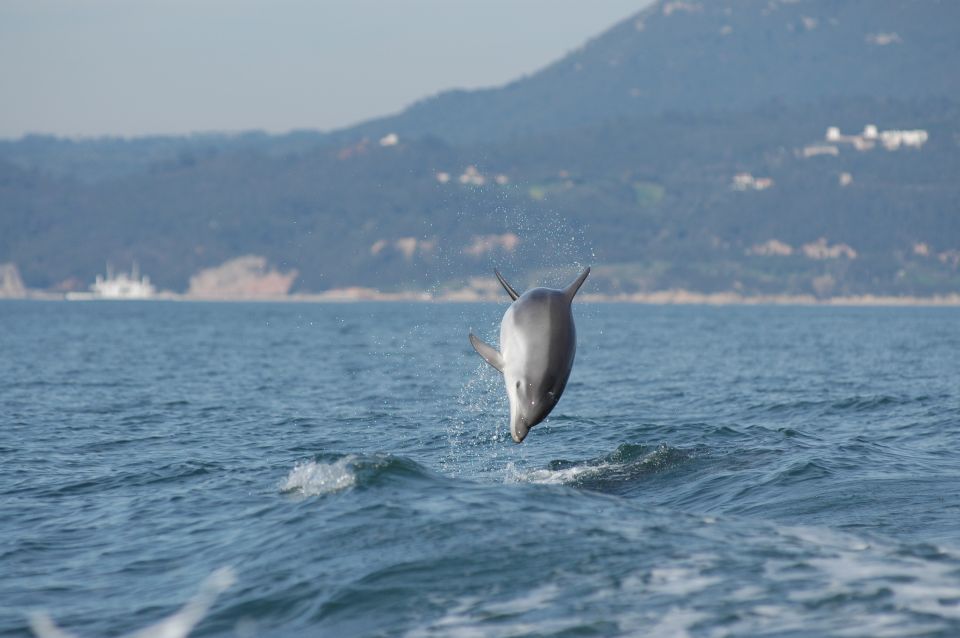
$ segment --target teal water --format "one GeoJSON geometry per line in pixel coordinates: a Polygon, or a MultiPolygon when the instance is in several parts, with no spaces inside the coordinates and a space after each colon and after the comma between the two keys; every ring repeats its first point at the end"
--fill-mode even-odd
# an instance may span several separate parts
{"type": "Polygon", "coordinates": [[[231,566],[236,581],[220,593],[191,636],[696,636],[960,636],[960,310],[935,308],[669,307],[576,304],[579,350],[570,383],[554,414],[519,446],[510,441],[502,381],[471,349],[465,335],[472,328],[494,343],[504,304],[263,304],[2,302],[0,306],[0,636],[30,636],[29,614],[42,608],[59,627],[80,637],[131,633],[176,613],[217,569],[231,566]]]}

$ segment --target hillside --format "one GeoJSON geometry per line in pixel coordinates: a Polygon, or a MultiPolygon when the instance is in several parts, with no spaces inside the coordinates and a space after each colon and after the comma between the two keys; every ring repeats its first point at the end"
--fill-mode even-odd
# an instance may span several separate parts
{"type": "Polygon", "coordinates": [[[960,75],[954,71],[960,56],[956,25],[960,23],[960,4],[946,0],[732,0],[717,2],[658,1],[540,71],[500,87],[473,91],[453,90],[420,101],[399,114],[367,122],[335,132],[302,131],[272,136],[257,132],[126,139],[114,138],[76,141],[33,135],[18,141],[0,141],[0,160],[61,175],[74,175],[89,181],[129,174],[156,163],[189,161],[213,154],[246,150],[273,156],[301,152],[322,144],[343,144],[396,133],[406,138],[432,136],[456,145],[507,141],[598,124],[610,120],[671,112],[698,113],[752,109],[772,102],[788,105],[815,104],[835,98],[960,99],[960,75]]]}
{"type": "Polygon", "coordinates": [[[543,71],[500,89],[446,95],[420,103],[400,115],[339,132],[76,141],[37,137],[0,144],[0,263],[16,263],[27,286],[56,290],[83,289],[109,261],[123,269],[136,260],[160,287],[183,292],[197,273],[244,255],[258,256],[283,273],[297,272],[293,291],[310,292],[357,285],[394,290],[439,290],[488,273],[493,264],[533,279],[575,262],[596,264],[593,289],[624,293],[675,288],[755,294],[940,294],[960,290],[960,84],[954,2],[809,2],[657,3],[543,71]]]}
{"type": "Polygon", "coordinates": [[[955,70],[960,54],[957,26],[960,22],[960,4],[948,1],[834,0],[733,0],[716,2],[662,1],[621,23],[545,69],[500,88],[475,91],[451,91],[420,102],[399,115],[364,124],[347,133],[377,136],[393,131],[406,136],[433,134],[452,142],[471,143],[492,139],[506,139],[579,127],[619,117],[632,117],[673,111],[695,113],[749,109],[774,100],[787,104],[817,103],[825,99],[862,97],[887,98],[960,98],[960,75],[955,70]]]}

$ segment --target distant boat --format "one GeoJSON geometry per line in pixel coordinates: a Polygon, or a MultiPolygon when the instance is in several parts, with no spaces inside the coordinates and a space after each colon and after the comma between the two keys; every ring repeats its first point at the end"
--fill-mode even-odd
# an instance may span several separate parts
{"type": "Polygon", "coordinates": [[[95,282],[90,286],[90,292],[76,292],[67,294],[68,300],[112,299],[119,300],[148,299],[153,297],[156,293],[156,289],[151,283],[148,276],[141,276],[137,265],[135,262],[130,273],[122,272],[118,274],[114,273],[112,268],[108,263],[106,277],[97,274],[95,282]]]}

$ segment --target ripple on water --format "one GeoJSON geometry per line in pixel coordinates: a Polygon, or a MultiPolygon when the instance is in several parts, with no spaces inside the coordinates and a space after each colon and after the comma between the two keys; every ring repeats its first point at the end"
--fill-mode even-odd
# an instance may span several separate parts
{"type": "Polygon", "coordinates": [[[15,612],[43,606],[65,628],[82,636],[124,636],[176,614],[202,579],[220,565],[242,565],[239,581],[194,629],[203,636],[384,635],[819,635],[960,636],[960,496],[956,310],[721,309],[614,306],[576,309],[582,341],[570,386],[555,414],[518,447],[509,440],[502,378],[474,355],[464,336],[469,323],[494,330],[503,305],[210,305],[8,304],[1,309],[0,405],[0,635],[30,636],[27,616],[15,612]]]}

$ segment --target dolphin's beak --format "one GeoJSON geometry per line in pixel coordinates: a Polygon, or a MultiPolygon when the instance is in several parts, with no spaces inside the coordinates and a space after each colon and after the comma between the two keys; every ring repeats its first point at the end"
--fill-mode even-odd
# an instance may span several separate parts
{"type": "Polygon", "coordinates": [[[530,429],[523,417],[519,417],[511,422],[511,436],[516,443],[521,443],[527,435],[530,429]]]}

